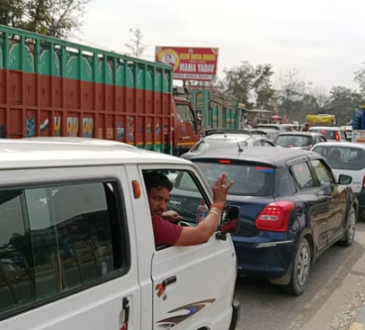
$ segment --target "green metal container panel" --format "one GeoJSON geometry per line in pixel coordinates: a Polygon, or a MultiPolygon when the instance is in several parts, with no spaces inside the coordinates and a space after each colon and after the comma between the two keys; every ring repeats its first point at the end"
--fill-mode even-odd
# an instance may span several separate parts
{"type": "Polygon", "coordinates": [[[134,88],[159,92],[172,93],[172,68],[164,64],[145,61],[118,54],[97,49],[24,31],[0,26],[0,68],[38,74],[117,86],[134,88]]]}
{"type": "Polygon", "coordinates": [[[199,110],[202,112],[203,118],[203,127],[207,129],[208,128],[216,128],[239,129],[239,117],[238,100],[231,96],[228,96],[221,93],[214,92],[207,90],[189,90],[189,99],[193,106],[196,111],[199,110]],[[221,99],[221,104],[216,102],[217,94],[221,99]]]}

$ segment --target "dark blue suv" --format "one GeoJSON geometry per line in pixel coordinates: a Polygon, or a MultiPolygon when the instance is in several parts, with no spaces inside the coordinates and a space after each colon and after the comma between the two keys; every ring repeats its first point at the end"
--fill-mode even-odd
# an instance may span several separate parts
{"type": "Polygon", "coordinates": [[[226,203],[237,205],[241,207],[240,230],[233,238],[238,260],[238,272],[246,276],[267,278],[273,283],[281,285],[291,294],[300,295],[305,289],[313,261],[330,246],[337,242],[349,247],[354,239],[358,209],[358,202],[351,188],[343,186],[351,183],[352,178],[346,175],[340,175],[337,183],[329,166],[319,154],[303,150],[292,150],[268,147],[254,148],[244,148],[238,147],[209,152],[190,159],[199,167],[211,186],[222,172],[226,172],[234,183],[226,203]]]}

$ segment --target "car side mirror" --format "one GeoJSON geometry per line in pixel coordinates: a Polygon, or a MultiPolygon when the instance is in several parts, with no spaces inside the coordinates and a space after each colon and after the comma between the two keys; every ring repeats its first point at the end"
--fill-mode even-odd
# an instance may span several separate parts
{"type": "Polygon", "coordinates": [[[343,185],[347,185],[351,184],[352,180],[353,180],[352,177],[347,175],[341,174],[340,176],[339,174],[338,184],[343,185]]]}
{"type": "Polygon", "coordinates": [[[216,237],[218,238],[226,240],[225,239],[226,233],[234,234],[238,232],[239,231],[240,221],[240,208],[237,206],[226,204],[224,207],[224,209],[222,214],[222,218],[220,226],[220,233],[221,237],[216,237]]]}

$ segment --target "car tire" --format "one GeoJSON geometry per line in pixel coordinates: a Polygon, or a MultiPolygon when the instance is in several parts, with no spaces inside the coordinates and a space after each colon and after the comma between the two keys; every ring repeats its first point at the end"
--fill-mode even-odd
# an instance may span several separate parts
{"type": "Polygon", "coordinates": [[[293,295],[298,296],[302,294],[306,288],[311,268],[311,249],[307,239],[303,238],[300,242],[294,259],[293,261],[291,279],[289,284],[283,287],[284,291],[289,294],[293,295]]]}
{"type": "Polygon", "coordinates": [[[356,212],[353,206],[351,208],[347,216],[347,226],[346,230],[344,234],[344,238],[338,243],[343,246],[348,247],[352,245],[354,240],[356,229],[356,223],[357,219],[356,212]]]}

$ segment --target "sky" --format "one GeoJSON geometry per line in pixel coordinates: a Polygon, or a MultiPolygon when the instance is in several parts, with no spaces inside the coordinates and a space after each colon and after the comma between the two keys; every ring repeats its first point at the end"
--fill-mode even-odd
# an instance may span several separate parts
{"type": "Polygon", "coordinates": [[[303,1],[273,0],[227,0],[218,2],[205,0],[135,0],[131,1],[111,0],[93,0],[84,17],[84,24],[74,40],[78,42],[123,53],[127,51],[125,45],[131,39],[130,28],[139,28],[144,35],[144,43],[148,45],[144,58],[153,61],[156,46],[219,47],[218,69],[220,78],[224,78],[223,69],[237,66],[243,61],[247,61],[254,65],[271,63],[277,76],[282,71],[294,68],[299,69],[304,80],[328,91],[333,85],[353,88],[357,87],[353,80],[355,71],[361,68],[365,60],[365,43],[363,39],[365,32],[363,14],[365,7],[365,2],[360,0],[309,0],[303,1]]]}

